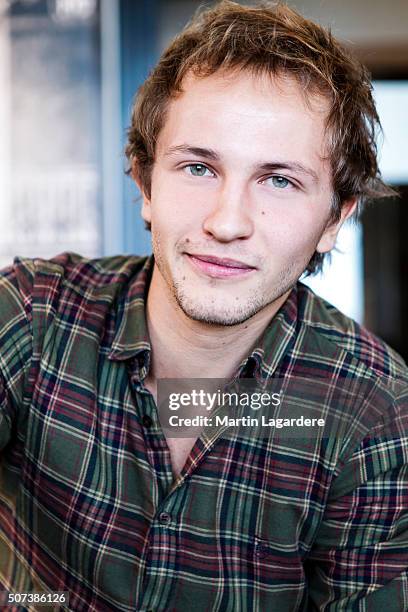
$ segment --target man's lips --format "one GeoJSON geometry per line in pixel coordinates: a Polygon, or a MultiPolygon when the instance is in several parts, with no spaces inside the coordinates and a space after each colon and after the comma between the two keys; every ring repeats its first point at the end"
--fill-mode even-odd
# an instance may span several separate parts
{"type": "Polygon", "coordinates": [[[209,262],[221,266],[226,267],[246,269],[253,269],[254,267],[244,263],[238,260],[227,258],[219,258],[214,256],[198,254],[192,254],[188,253],[189,256],[193,257],[202,261],[209,262]]]}
{"type": "Polygon", "coordinates": [[[245,275],[254,270],[256,268],[241,261],[228,258],[221,258],[213,256],[201,254],[196,254],[186,253],[188,258],[194,265],[194,266],[207,275],[216,278],[222,278],[234,276],[245,275]]]}

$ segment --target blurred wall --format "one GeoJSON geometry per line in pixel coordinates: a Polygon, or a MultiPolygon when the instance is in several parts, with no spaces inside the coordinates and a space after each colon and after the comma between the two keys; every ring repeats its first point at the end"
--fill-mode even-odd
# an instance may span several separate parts
{"type": "MultiPolygon", "coordinates": [[[[287,4],[298,10],[306,16],[324,25],[332,28],[333,34],[346,41],[355,48],[356,53],[363,58],[370,67],[393,69],[407,69],[408,63],[408,0],[395,0],[388,2],[381,0],[288,0],[287,4]]],[[[168,1],[162,0],[160,15],[160,36],[159,45],[162,49],[171,38],[186,22],[196,8],[203,4],[200,0],[174,0],[168,1]]],[[[254,4],[254,2],[248,1],[240,4],[254,4]]]]}

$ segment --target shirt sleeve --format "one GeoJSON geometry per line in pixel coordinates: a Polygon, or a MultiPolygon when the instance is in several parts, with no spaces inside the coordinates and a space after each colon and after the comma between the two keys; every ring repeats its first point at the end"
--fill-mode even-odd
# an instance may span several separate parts
{"type": "Polygon", "coordinates": [[[334,481],[321,525],[313,547],[305,565],[305,570],[308,582],[309,602],[308,610],[373,612],[384,609],[388,612],[400,612],[408,609],[408,427],[407,400],[406,391],[394,406],[392,421],[380,426],[362,441],[343,467],[334,481]]]}
{"type": "Polygon", "coordinates": [[[10,439],[24,399],[25,385],[32,354],[31,296],[34,273],[34,263],[30,260],[16,260],[14,265],[0,271],[0,451],[6,446],[10,439]]]}

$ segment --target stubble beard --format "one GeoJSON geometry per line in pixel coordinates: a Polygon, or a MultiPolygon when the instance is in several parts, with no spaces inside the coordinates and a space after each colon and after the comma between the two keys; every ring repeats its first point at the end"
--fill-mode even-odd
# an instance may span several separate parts
{"type": "Polygon", "coordinates": [[[152,242],[155,262],[161,275],[169,290],[172,297],[185,315],[192,320],[210,325],[227,326],[239,325],[250,319],[280,298],[294,286],[308,264],[309,258],[300,264],[292,263],[285,268],[279,275],[273,288],[267,290],[265,283],[261,283],[251,291],[251,296],[242,303],[236,298],[237,306],[223,308],[219,306],[219,300],[213,299],[210,303],[202,301],[188,294],[182,281],[174,280],[166,271],[161,249],[160,238],[156,233],[152,231],[152,242]]]}
{"type": "Polygon", "coordinates": [[[175,281],[172,288],[174,297],[178,305],[187,317],[193,320],[211,325],[228,326],[232,326],[239,325],[249,320],[261,311],[271,305],[278,300],[295,285],[298,279],[299,275],[295,273],[295,266],[291,265],[284,269],[280,274],[273,288],[266,289],[265,283],[261,283],[252,290],[249,298],[236,298],[237,304],[229,307],[223,308],[218,305],[212,306],[211,303],[200,303],[186,292],[182,283],[175,281]]]}

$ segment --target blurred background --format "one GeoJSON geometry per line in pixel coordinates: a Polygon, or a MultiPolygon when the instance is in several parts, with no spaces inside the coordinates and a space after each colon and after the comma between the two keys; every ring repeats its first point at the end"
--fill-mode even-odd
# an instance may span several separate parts
{"type": "MultiPolygon", "coordinates": [[[[184,25],[202,2],[191,0],[0,0],[0,266],[8,265],[15,255],[50,257],[67,249],[90,257],[122,253],[146,254],[150,252],[150,238],[140,218],[138,194],[132,181],[124,175],[125,161],[123,153],[133,95],[168,42],[184,25]]],[[[359,224],[350,224],[342,230],[332,262],[321,275],[307,281],[317,292],[382,337],[408,359],[408,153],[408,0],[287,0],[289,4],[305,15],[327,26],[367,64],[373,76],[375,96],[384,131],[384,140],[379,144],[383,177],[399,191],[401,198],[369,206],[359,224]]]]}

